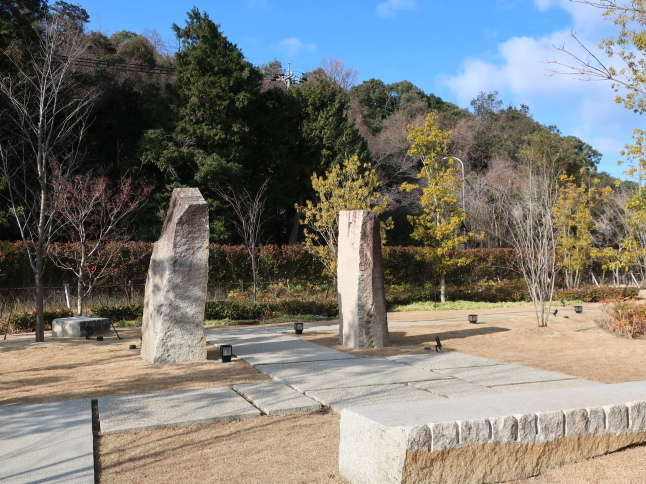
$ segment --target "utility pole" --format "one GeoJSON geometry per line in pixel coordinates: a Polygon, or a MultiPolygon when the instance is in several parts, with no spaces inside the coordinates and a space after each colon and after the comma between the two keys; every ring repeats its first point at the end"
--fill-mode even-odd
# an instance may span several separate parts
{"type": "Polygon", "coordinates": [[[287,72],[281,75],[276,76],[272,77],[272,80],[279,81],[284,83],[289,90],[293,83],[294,84],[304,82],[307,80],[305,77],[296,75],[291,69],[291,63],[288,62],[288,68],[287,72]]]}

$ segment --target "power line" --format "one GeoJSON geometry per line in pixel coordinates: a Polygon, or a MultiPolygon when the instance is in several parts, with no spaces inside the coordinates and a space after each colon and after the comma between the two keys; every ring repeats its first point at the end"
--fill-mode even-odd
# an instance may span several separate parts
{"type": "MultiPolygon", "coordinates": [[[[174,68],[170,67],[148,66],[133,63],[119,62],[108,60],[93,59],[87,58],[75,58],[70,61],[75,64],[82,67],[99,68],[105,68],[123,72],[133,72],[159,74],[164,74],[169,75],[174,73],[174,68]]],[[[62,59],[69,60],[69,57],[65,56],[56,56],[62,59]]]]}

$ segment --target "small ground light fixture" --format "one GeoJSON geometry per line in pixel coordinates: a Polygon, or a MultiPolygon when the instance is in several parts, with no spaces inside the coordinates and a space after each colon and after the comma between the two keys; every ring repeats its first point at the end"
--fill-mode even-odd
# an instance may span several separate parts
{"type": "Polygon", "coordinates": [[[469,315],[468,316],[468,321],[473,324],[477,323],[477,319],[478,319],[477,315],[473,314],[469,315]]]}
{"type": "Polygon", "coordinates": [[[576,306],[574,306],[575,313],[579,314],[582,313],[583,309],[582,306],[578,305],[576,306]]]}
{"type": "Polygon", "coordinates": [[[303,322],[295,322],[294,325],[295,334],[302,334],[303,332],[304,325],[303,322]]]}
{"type": "Polygon", "coordinates": [[[233,345],[220,345],[219,349],[222,362],[231,362],[231,359],[233,355],[232,346],[233,345]]]}

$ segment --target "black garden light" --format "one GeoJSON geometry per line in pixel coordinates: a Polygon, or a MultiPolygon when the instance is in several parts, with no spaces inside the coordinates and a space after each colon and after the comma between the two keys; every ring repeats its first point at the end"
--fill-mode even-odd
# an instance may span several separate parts
{"type": "Polygon", "coordinates": [[[304,324],[301,322],[295,322],[294,325],[295,334],[302,334],[303,332],[304,324]]]}
{"type": "Polygon", "coordinates": [[[578,305],[580,306],[574,306],[575,313],[579,314],[582,313],[583,309],[582,306],[578,305]]]}
{"type": "Polygon", "coordinates": [[[220,345],[220,356],[223,363],[226,362],[231,362],[231,359],[233,355],[232,346],[230,345],[220,345]]]}
{"type": "Polygon", "coordinates": [[[478,319],[477,315],[473,314],[469,315],[468,314],[468,319],[469,323],[476,324],[478,319]]]}

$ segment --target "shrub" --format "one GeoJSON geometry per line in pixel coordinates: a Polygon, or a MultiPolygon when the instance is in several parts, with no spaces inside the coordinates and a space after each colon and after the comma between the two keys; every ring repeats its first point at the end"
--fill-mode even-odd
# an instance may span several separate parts
{"type": "Polygon", "coordinates": [[[328,298],[306,299],[285,298],[269,301],[259,301],[255,303],[250,301],[228,300],[206,302],[205,319],[228,319],[235,320],[268,318],[286,315],[315,315],[333,317],[338,314],[338,305],[336,299],[328,298]]]}
{"type": "Polygon", "coordinates": [[[634,297],[638,295],[638,288],[627,287],[593,286],[584,286],[579,288],[567,289],[559,289],[555,292],[558,300],[580,300],[586,302],[597,302],[605,300],[614,300],[634,297]]]}
{"type": "Polygon", "coordinates": [[[107,318],[114,322],[125,320],[141,320],[143,316],[143,305],[125,305],[116,307],[110,306],[102,306],[93,308],[91,312],[94,316],[102,318],[107,318]]]}
{"type": "MultiPolygon", "coordinates": [[[[448,286],[446,292],[447,300],[452,301],[462,300],[463,301],[486,302],[496,303],[501,302],[516,302],[529,301],[529,295],[523,280],[503,281],[499,283],[488,283],[463,286],[448,286]]],[[[386,287],[386,298],[389,307],[427,301],[439,301],[439,289],[431,285],[427,285],[422,287],[410,285],[395,285],[386,287]]]]}
{"type": "MultiPolygon", "coordinates": [[[[27,312],[10,316],[7,319],[7,323],[13,332],[31,332],[35,331],[36,325],[36,312],[27,312]]],[[[66,309],[57,309],[44,311],[44,320],[46,328],[51,328],[51,324],[54,319],[73,316],[73,314],[69,309],[65,308],[66,309]]]]}
{"type": "Polygon", "coordinates": [[[451,300],[456,300],[497,303],[502,302],[522,302],[531,300],[525,282],[521,280],[494,282],[455,287],[447,289],[447,297],[451,300]]]}
{"type": "Polygon", "coordinates": [[[617,301],[604,309],[604,313],[599,321],[602,326],[609,330],[622,334],[632,338],[637,335],[642,335],[646,334],[646,305],[634,300],[617,301]]]}

